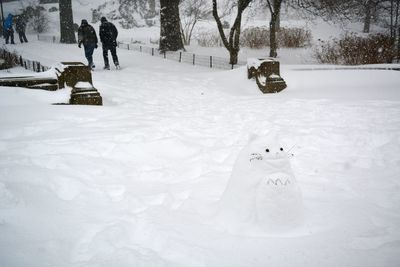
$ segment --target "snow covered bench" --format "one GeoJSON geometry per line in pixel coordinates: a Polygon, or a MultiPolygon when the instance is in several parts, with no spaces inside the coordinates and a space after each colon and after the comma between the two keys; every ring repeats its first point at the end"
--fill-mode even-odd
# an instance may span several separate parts
{"type": "Polygon", "coordinates": [[[72,89],[69,104],[90,105],[102,105],[102,98],[99,92],[95,89],[91,83],[87,82],[77,82],[72,89]]]}
{"type": "Polygon", "coordinates": [[[68,104],[89,105],[102,105],[102,98],[99,92],[94,88],[92,80],[91,69],[83,63],[79,62],[61,62],[61,64],[55,68],[58,81],[59,88],[63,88],[66,86],[72,87],[71,96],[68,104]]]}
{"type": "Polygon", "coordinates": [[[87,66],[84,64],[80,62],[60,62],[62,63],[55,67],[57,77],[59,86],[60,89],[65,87],[65,85],[69,86],[70,87],[74,87],[76,83],[81,82],[89,82],[91,85],[92,83],[91,69],[87,66]]]}
{"type": "Polygon", "coordinates": [[[254,58],[249,58],[247,62],[248,79],[255,78],[258,86],[260,90],[264,93],[276,93],[281,91],[287,87],[286,83],[280,76],[280,66],[279,62],[271,58],[260,58],[262,59],[254,58]]]}

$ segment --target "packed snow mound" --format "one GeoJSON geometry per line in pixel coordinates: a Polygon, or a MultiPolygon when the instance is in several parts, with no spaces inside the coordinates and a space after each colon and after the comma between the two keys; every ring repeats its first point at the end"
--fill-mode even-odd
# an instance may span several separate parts
{"type": "Polygon", "coordinates": [[[253,137],[248,144],[241,151],[234,165],[231,176],[226,189],[222,196],[219,216],[229,224],[245,224],[246,228],[249,228],[248,224],[254,224],[258,228],[266,230],[283,230],[297,225],[301,223],[303,214],[302,199],[301,192],[292,170],[286,150],[280,145],[276,134],[272,133],[263,137],[253,137]]]}

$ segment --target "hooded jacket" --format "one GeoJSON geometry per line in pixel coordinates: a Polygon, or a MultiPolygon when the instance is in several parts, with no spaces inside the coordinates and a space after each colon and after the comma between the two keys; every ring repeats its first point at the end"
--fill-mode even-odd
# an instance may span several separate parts
{"type": "Polygon", "coordinates": [[[116,40],[118,35],[118,31],[113,23],[109,22],[104,18],[102,18],[100,27],[99,31],[100,39],[103,45],[103,46],[108,47],[112,46],[116,47],[118,45],[117,44],[116,40]]]}
{"type": "Polygon", "coordinates": [[[12,31],[13,21],[13,17],[10,13],[5,20],[4,23],[4,28],[5,30],[9,30],[11,29],[12,31]]]}
{"type": "Polygon", "coordinates": [[[81,26],[78,29],[78,43],[81,44],[83,43],[84,45],[93,44],[97,44],[98,42],[97,36],[95,31],[93,27],[92,26],[88,24],[86,20],[82,20],[81,26]]]}

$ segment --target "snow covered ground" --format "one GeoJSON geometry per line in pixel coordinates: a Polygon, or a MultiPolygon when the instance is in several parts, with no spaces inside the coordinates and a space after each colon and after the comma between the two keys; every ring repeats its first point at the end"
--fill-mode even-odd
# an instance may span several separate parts
{"type": "MultiPolygon", "coordinates": [[[[262,95],[254,82],[246,79],[246,68],[222,71],[187,65],[130,51],[118,50],[122,67],[121,71],[96,70],[93,74],[94,85],[103,96],[104,106],[75,106],[50,104],[68,101],[70,92],[66,89],[54,92],[0,87],[0,266],[276,266],[375,266],[399,266],[400,258],[400,74],[395,71],[371,70],[297,70],[299,66],[282,64],[282,74],[289,87],[278,94],[262,95]],[[304,223],[283,232],[259,230],[250,226],[245,231],[232,231],[229,223],[215,225],[214,217],[220,199],[230,178],[234,162],[252,134],[264,135],[272,130],[276,131],[286,150],[293,147],[292,168],[303,196],[304,223]]],[[[27,44],[11,46],[25,57],[50,65],[64,60],[84,62],[83,52],[74,45],[52,44],[33,41],[27,44]]],[[[102,66],[101,51],[95,50],[95,64],[102,66]]],[[[3,70],[0,75],[11,75],[25,71],[17,68],[8,73],[3,70]]]]}

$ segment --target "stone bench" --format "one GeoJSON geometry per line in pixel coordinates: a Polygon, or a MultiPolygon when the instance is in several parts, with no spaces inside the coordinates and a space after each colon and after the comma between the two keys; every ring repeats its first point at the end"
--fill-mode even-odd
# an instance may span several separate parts
{"type": "Polygon", "coordinates": [[[102,98],[99,92],[94,88],[92,80],[91,69],[87,66],[80,62],[62,62],[50,71],[38,74],[30,75],[7,77],[0,78],[0,86],[23,87],[33,89],[55,90],[64,88],[67,86],[72,88],[69,104],[94,105],[102,105],[102,98]]]}

